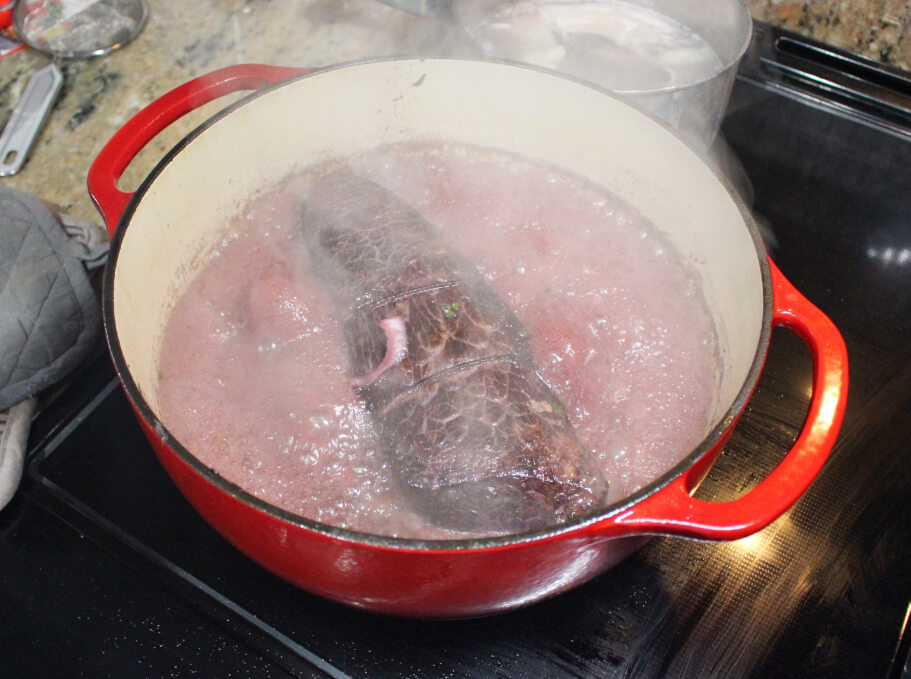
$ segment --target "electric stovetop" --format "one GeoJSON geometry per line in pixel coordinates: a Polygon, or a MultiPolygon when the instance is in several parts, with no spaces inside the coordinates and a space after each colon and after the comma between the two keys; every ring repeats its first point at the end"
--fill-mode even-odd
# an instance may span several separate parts
{"type": "MultiPolygon", "coordinates": [[[[137,426],[103,352],[85,366],[67,389],[46,404],[33,426],[26,477],[18,496],[0,517],[0,677],[725,677],[909,677],[907,616],[911,597],[911,102],[911,79],[903,75],[757,23],[754,44],[742,65],[722,132],[751,181],[743,189],[766,225],[772,256],[787,277],[840,327],[850,352],[851,389],[842,433],[825,469],[803,498],[785,516],[755,536],[728,544],[657,538],[625,562],[583,587],[517,612],[484,619],[440,622],[396,619],[358,612],[309,595],[273,577],[230,547],[197,516],[166,477],[137,426]]],[[[773,467],[796,437],[806,411],[812,364],[802,344],[785,330],[776,330],[761,382],[730,443],[698,494],[705,499],[727,500],[745,491],[773,467]]]]}

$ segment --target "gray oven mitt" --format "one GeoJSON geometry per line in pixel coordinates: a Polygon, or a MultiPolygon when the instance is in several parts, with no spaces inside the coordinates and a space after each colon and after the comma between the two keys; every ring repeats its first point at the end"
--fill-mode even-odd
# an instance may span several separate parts
{"type": "Polygon", "coordinates": [[[0,187],[0,509],[10,500],[20,479],[29,423],[34,402],[31,397],[59,381],[81,362],[96,345],[100,336],[101,320],[98,300],[88,278],[84,262],[96,264],[103,260],[108,245],[90,226],[75,220],[61,221],[37,198],[12,188],[0,187]]]}

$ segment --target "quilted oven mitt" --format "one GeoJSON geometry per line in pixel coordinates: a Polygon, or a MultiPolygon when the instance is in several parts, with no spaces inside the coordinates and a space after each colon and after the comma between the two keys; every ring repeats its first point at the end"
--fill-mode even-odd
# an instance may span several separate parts
{"type": "Polygon", "coordinates": [[[101,325],[99,304],[86,272],[86,263],[100,263],[108,247],[96,229],[75,220],[61,221],[37,198],[12,188],[0,187],[0,510],[12,498],[21,477],[28,431],[36,394],[62,379],[86,357],[99,340],[101,325]]]}

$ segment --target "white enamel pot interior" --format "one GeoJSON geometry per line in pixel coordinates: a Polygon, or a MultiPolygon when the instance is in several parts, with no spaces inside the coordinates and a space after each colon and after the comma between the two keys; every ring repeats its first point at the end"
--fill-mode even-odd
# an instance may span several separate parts
{"type": "Polygon", "coordinates": [[[365,151],[390,142],[442,139],[499,149],[551,164],[602,185],[637,209],[664,233],[700,277],[706,301],[715,316],[723,367],[714,415],[706,433],[728,412],[742,390],[761,350],[767,314],[765,256],[755,229],[739,201],[698,154],[660,123],[598,89],[526,67],[464,60],[390,60],[349,66],[312,73],[256,96],[209,123],[165,161],[141,192],[119,250],[114,286],[114,311],[120,348],[133,379],[152,410],[157,410],[157,362],[163,329],[178,294],[197,272],[228,221],[251,195],[272,185],[293,171],[328,158],[365,151]]]}

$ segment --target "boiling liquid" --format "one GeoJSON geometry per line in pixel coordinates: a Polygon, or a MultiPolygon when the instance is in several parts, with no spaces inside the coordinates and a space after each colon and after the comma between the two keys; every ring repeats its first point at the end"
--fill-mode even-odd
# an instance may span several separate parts
{"type": "MultiPolygon", "coordinates": [[[[696,281],[664,238],[643,217],[611,195],[550,168],[497,153],[450,145],[389,148],[351,162],[355,170],[398,194],[441,231],[449,245],[472,260],[492,287],[505,299],[529,331],[538,370],[562,402],[582,444],[592,451],[610,483],[610,502],[619,500],[669,469],[703,439],[718,377],[714,330],[696,281]]],[[[346,373],[343,342],[324,291],[312,277],[298,230],[302,177],[294,176],[271,193],[251,201],[226,230],[209,261],[178,301],[166,326],[160,362],[159,399],[163,423],[198,458],[260,499],[308,518],[365,532],[409,537],[444,538],[462,536],[425,524],[398,492],[388,464],[378,452],[369,416],[363,409],[346,373]]]]}

